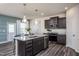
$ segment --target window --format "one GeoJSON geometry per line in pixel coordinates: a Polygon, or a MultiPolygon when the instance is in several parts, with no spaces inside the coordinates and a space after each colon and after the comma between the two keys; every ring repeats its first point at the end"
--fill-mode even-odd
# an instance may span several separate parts
{"type": "Polygon", "coordinates": [[[14,33],[14,24],[9,24],[9,33],[14,33]]]}
{"type": "Polygon", "coordinates": [[[21,29],[21,33],[26,33],[25,27],[26,29],[26,24],[25,23],[21,23],[20,26],[21,29]]]}

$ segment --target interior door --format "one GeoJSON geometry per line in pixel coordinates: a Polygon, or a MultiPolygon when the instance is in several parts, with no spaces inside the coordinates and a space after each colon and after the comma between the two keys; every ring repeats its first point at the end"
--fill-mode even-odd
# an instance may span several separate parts
{"type": "Polygon", "coordinates": [[[8,23],[7,26],[7,31],[8,29],[7,33],[8,31],[7,35],[7,39],[8,41],[12,41],[16,33],[16,27],[15,23],[8,23]]]}

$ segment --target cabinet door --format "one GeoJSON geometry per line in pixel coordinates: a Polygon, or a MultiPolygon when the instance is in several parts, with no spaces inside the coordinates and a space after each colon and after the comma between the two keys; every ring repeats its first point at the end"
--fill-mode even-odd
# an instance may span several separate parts
{"type": "Polygon", "coordinates": [[[45,28],[50,28],[50,24],[49,26],[50,20],[45,20],[45,28]]]}
{"type": "Polygon", "coordinates": [[[32,47],[27,47],[29,48],[26,48],[25,52],[26,54],[26,56],[32,56],[32,47]]]}
{"type": "Polygon", "coordinates": [[[40,52],[43,48],[44,50],[44,37],[40,37],[42,38],[39,38],[39,50],[40,52]]]}
{"type": "Polygon", "coordinates": [[[18,55],[21,56],[25,56],[25,42],[23,41],[18,40],[17,43],[18,41],[18,55]]]}
{"type": "Polygon", "coordinates": [[[22,41],[18,40],[18,55],[21,56],[28,56],[32,55],[32,40],[24,41],[22,41]]]}
{"type": "Polygon", "coordinates": [[[44,47],[44,38],[40,37],[40,38],[33,39],[33,55],[34,55],[41,51],[44,47]]]}
{"type": "Polygon", "coordinates": [[[64,16],[63,18],[59,18],[58,23],[58,28],[66,28],[66,18],[64,16]]]}
{"type": "Polygon", "coordinates": [[[39,50],[39,39],[37,38],[35,39],[33,39],[33,55],[37,54],[39,50]]]}
{"type": "Polygon", "coordinates": [[[62,44],[66,44],[66,35],[58,35],[57,38],[57,42],[62,44]]]}
{"type": "Polygon", "coordinates": [[[58,17],[52,17],[50,18],[50,22],[49,25],[50,23],[50,28],[57,28],[57,23],[58,17]]]}
{"type": "Polygon", "coordinates": [[[32,56],[32,40],[28,40],[27,42],[26,40],[25,47],[26,56],[32,56]]]}

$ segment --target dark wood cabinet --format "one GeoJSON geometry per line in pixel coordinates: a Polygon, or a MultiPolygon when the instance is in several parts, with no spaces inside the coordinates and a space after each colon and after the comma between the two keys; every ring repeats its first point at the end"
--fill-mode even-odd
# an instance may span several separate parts
{"type": "Polygon", "coordinates": [[[45,20],[45,28],[49,29],[50,27],[50,23],[49,25],[50,21],[51,20],[45,20]]]}
{"type": "Polygon", "coordinates": [[[59,18],[57,26],[59,27],[57,28],[66,28],[66,17],[62,17],[64,18],[59,18]]]}
{"type": "Polygon", "coordinates": [[[53,29],[57,28],[57,23],[58,17],[51,17],[50,20],[49,24],[51,29],[52,27],[53,29]]]}
{"type": "Polygon", "coordinates": [[[32,40],[24,41],[22,41],[18,40],[18,55],[21,56],[32,56],[32,40]]]}
{"type": "Polygon", "coordinates": [[[39,52],[44,48],[44,38],[42,37],[34,39],[33,40],[33,55],[35,55],[39,52]]]}
{"type": "Polygon", "coordinates": [[[45,28],[50,29],[51,29],[54,28],[52,29],[57,28],[57,23],[58,17],[52,17],[48,20],[45,20],[45,28]]]}
{"type": "Polygon", "coordinates": [[[25,43],[22,41],[19,40],[17,41],[18,45],[18,55],[21,56],[25,56],[25,43]]]}
{"type": "Polygon", "coordinates": [[[58,29],[61,29],[66,28],[66,17],[58,18],[60,17],[51,17],[50,19],[46,20],[45,21],[45,28],[48,29],[56,29],[54,28],[58,29]]]}
{"type": "Polygon", "coordinates": [[[65,46],[66,42],[66,34],[62,34],[52,33],[48,33],[49,37],[49,41],[53,41],[59,43],[60,44],[64,44],[65,46]]]}
{"type": "Polygon", "coordinates": [[[32,56],[32,49],[33,51],[32,46],[32,40],[29,40],[25,42],[25,50],[26,56],[32,56]]]}
{"type": "MultiPolygon", "coordinates": [[[[18,55],[21,56],[31,56],[35,55],[40,52],[40,51],[44,49],[44,37],[37,37],[39,38],[35,38],[30,40],[25,41],[17,40],[17,43],[18,47],[17,45],[18,49],[18,55]]],[[[46,41],[46,45],[47,43],[49,41],[46,41]]]]}
{"type": "Polygon", "coordinates": [[[66,44],[66,35],[60,34],[58,34],[57,37],[57,42],[61,44],[66,44]]]}

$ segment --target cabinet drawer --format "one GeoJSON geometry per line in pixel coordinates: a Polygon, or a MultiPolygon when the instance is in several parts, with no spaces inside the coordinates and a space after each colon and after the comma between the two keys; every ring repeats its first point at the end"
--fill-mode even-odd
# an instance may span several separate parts
{"type": "Polygon", "coordinates": [[[32,40],[29,40],[24,43],[26,44],[32,44],[32,40]]]}
{"type": "Polygon", "coordinates": [[[25,47],[27,48],[32,47],[32,44],[27,44],[25,47]]]}

